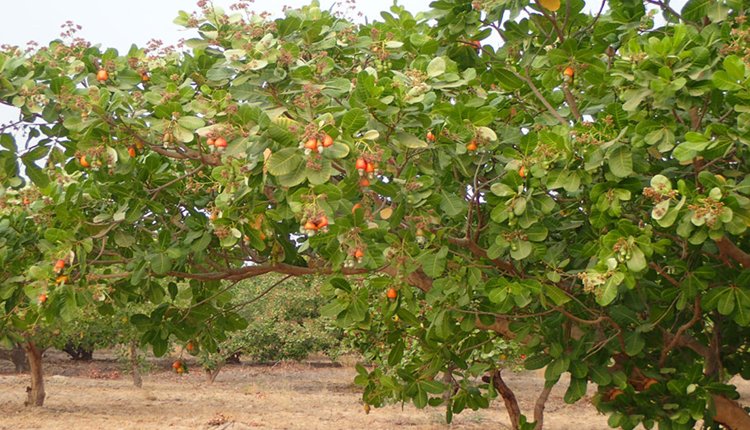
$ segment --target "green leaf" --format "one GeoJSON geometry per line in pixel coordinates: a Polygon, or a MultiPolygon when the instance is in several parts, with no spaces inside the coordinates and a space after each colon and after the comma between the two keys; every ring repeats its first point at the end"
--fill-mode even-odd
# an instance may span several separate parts
{"type": "Polygon", "coordinates": [[[513,91],[522,88],[525,83],[514,74],[510,71],[504,68],[499,67],[495,67],[493,71],[497,77],[497,81],[503,89],[509,91],[513,91]]]}
{"type": "Polygon", "coordinates": [[[441,199],[440,208],[446,215],[450,217],[454,217],[462,213],[467,209],[468,205],[464,199],[460,197],[455,194],[449,193],[443,190],[441,193],[441,199]]]}
{"type": "Polygon", "coordinates": [[[311,184],[316,185],[323,184],[328,182],[330,178],[335,172],[330,161],[324,159],[320,164],[319,168],[314,169],[308,168],[306,169],[307,173],[307,177],[310,183],[311,184]]]}
{"type": "Polygon", "coordinates": [[[621,98],[626,101],[622,106],[623,110],[630,112],[634,111],[647,96],[651,95],[652,91],[647,88],[643,88],[637,89],[626,90],[621,98]]]}
{"type": "Polygon", "coordinates": [[[571,299],[563,290],[558,287],[554,285],[548,284],[544,284],[544,290],[545,294],[555,305],[559,306],[563,305],[571,300],[571,299]]]}
{"type": "Polygon", "coordinates": [[[422,388],[420,384],[417,384],[418,389],[416,394],[413,398],[413,403],[418,409],[422,409],[426,406],[428,401],[428,397],[426,391],[422,388]]]}
{"type": "Polygon", "coordinates": [[[510,254],[513,259],[517,260],[521,260],[527,257],[532,253],[533,247],[530,242],[523,240],[518,240],[513,243],[510,254]]]}
{"type": "Polygon", "coordinates": [[[681,14],[684,19],[691,21],[698,22],[702,21],[707,14],[708,5],[714,0],[688,0],[684,5],[681,11],[681,14]]]}
{"type": "Polygon", "coordinates": [[[433,78],[441,75],[445,72],[446,64],[445,60],[441,57],[437,57],[430,61],[427,67],[427,73],[428,77],[433,78]]]}
{"type": "Polygon", "coordinates": [[[504,287],[497,287],[499,288],[494,288],[489,291],[488,296],[489,300],[494,303],[503,303],[506,299],[508,295],[508,289],[504,287]]]}
{"type": "Polygon", "coordinates": [[[563,372],[567,371],[570,363],[569,359],[565,357],[561,357],[552,361],[545,370],[545,380],[548,382],[554,382],[558,380],[563,372]]]}
{"type": "Polygon", "coordinates": [[[44,238],[48,241],[53,243],[66,241],[72,238],[70,231],[60,229],[56,228],[47,228],[44,233],[44,238]]]}
{"type": "Polygon", "coordinates": [[[729,78],[736,81],[743,80],[745,76],[745,72],[746,68],[744,61],[735,55],[730,55],[725,58],[723,62],[723,66],[726,71],[729,78]]]}
{"type": "Polygon", "coordinates": [[[662,201],[655,205],[651,212],[651,216],[653,220],[659,221],[667,215],[671,201],[668,199],[662,201]]]}
{"type": "Polygon", "coordinates": [[[246,68],[244,69],[255,71],[260,70],[264,68],[268,65],[268,61],[264,59],[254,59],[250,61],[244,66],[246,68]]]}
{"type": "Polygon", "coordinates": [[[600,294],[597,295],[597,303],[602,306],[606,306],[614,301],[618,294],[618,288],[620,284],[625,278],[624,273],[616,272],[607,280],[601,288],[600,294]]]}
{"type": "Polygon", "coordinates": [[[491,192],[497,196],[502,197],[506,197],[511,196],[517,193],[509,186],[503,183],[499,182],[491,185],[491,192]]]}
{"type": "Polygon", "coordinates": [[[426,142],[420,139],[416,136],[412,134],[401,131],[397,133],[393,137],[395,141],[399,143],[406,148],[411,149],[428,148],[429,146],[426,142]]]}
{"type": "Polygon", "coordinates": [[[400,363],[403,357],[404,351],[405,346],[403,341],[397,341],[393,346],[388,356],[388,364],[391,366],[395,366],[400,363]]]}
{"type": "Polygon", "coordinates": [[[564,396],[564,401],[568,404],[572,404],[576,402],[582,398],[586,394],[587,388],[587,379],[583,378],[570,378],[570,384],[564,396]]]}
{"type": "Polygon", "coordinates": [[[267,162],[267,167],[268,171],[271,175],[278,176],[291,174],[299,167],[303,160],[302,154],[298,148],[285,148],[273,153],[267,162]]]}
{"type": "Polygon", "coordinates": [[[178,124],[186,129],[191,130],[196,130],[204,126],[206,122],[202,119],[194,116],[183,116],[178,119],[178,124]]]}
{"type": "Polygon", "coordinates": [[[608,163],[611,173],[620,178],[624,178],[630,176],[633,172],[633,164],[632,155],[628,147],[624,146],[620,146],[609,155],[608,163]]]}
{"type": "Polygon", "coordinates": [[[152,342],[153,354],[157,357],[161,357],[167,352],[168,348],[168,343],[166,339],[162,339],[158,337],[155,337],[152,342]]]}
{"type": "Polygon", "coordinates": [[[635,332],[630,332],[625,334],[625,353],[630,356],[633,357],[637,355],[642,351],[645,346],[645,340],[639,333],[635,332]]]}
{"type": "Polygon", "coordinates": [[[633,247],[631,251],[630,258],[626,264],[629,270],[635,272],[639,272],[643,270],[647,267],[647,264],[644,253],[637,247],[633,247]]]}
{"type": "Polygon", "coordinates": [[[611,380],[612,380],[611,375],[608,369],[604,367],[593,366],[589,368],[589,374],[593,382],[601,386],[605,386],[610,384],[611,380]]]}
{"type": "Polygon", "coordinates": [[[721,315],[730,315],[734,311],[735,307],[736,297],[733,293],[733,288],[727,288],[725,293],[720,295],[717,304],[717,309],[721,315]]]}
{"type": "Polygon", "coordinates": [[[127,233],[120,230],[116,230],[114,237],[115,242],[119,247],[129,248],[136,243],[136,238],[131,235],[127,233]]]}
{"type": "Polygon", "coordinates": [[[151,266],[152,271],[157,275],[161,275],[165,274],[171,270],[172,260],[164,253],[161,253],[152,255],[150,260],[151,266]]]}
{"type": "Polygon", "coordinates": [[[32,161],[28,160],[24,158],[23,163],[25,167],[25,173],[37,187],[42,188],[46,187],[49,183],[49,178],[40,167],[39,167],[32,161]]]}
{"type": "Polygon", "coordinates": [[[524,365],[525,369],[530,370],[536,370],[541,369],[548,365],[552,359],[548,354],[540,354],[536,355],[532,355],[528,357],[524,360],[524,365]]]}
{"type": "Polygon", "coordinates": [[[425,391],[431,394],[442,394],[445,390],[445,384],[435,380],[426,380],[422,381],[419,381],[425,391]]]}
{"type": "Polygon", "coordinates": [[[742,89],[742,86],[725,71],[720,70],[715,72],[712,77],[712,82],[716,88],[726,91],[734,91],[742,89]]]}
{"type": "Polygon", "coordinates": [[[418,260],[422,266],[422,268],[427,275],[434,278],[439,277],[445,269],[446,259],[448,252],[448,247],[443,246],[436,252],[427,252],[419,257],[418,260]]]}
{"type": "Polygon", "coordinates": [[[354,108],[347,111],[342,118],[341,125],[343,130],[347,133],[352,134],[358,131],[364,127],[367,123],[367,115],[363,109],[358,108],[354,108]]]}
{"type": "Polygon", "coordinates": [[[497,134],[493,130],[488,127],[482,126],[476,128],[476,131],[477,135],[487,140],[492,142],[497,141],[497,134]]]}

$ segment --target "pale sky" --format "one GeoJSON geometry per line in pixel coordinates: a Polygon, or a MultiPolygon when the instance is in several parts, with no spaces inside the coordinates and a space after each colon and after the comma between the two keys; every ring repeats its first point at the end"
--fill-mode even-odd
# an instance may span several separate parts
{"type": "MultiPolygon", "coordinates": [[[[62,24],[68,20],[83,27],[78,35],[104,48],[113,47],[123,53],[134,43],[138,46],[145,46],[150,39],[159,39],[168,44],[175,44],[179,39],[191,37],[183,29],[172,22],[180,9],[190,12],[198,9],[196,0],[130,0],[126,1],[88,0],[4,0],[2,6],[2,18],[0,22],[0,44],[25,46],[27,42],[33,40],[44,44],[60,36],[62,24]]],[[[371,20],[378,20],[380,11],[390,8],[393,0],[355,0],[356,12],[347,12],[347,16],[354,18],[357,12],[361,12],[371,20]]],[[[257,11],[266,11],[279,16],[283,5],[295,7],[310,4],[310,0],[255,0],[254,4],[257,11]]],[[[413,13],[428,10],[432,0],[398,0],[400,4],[413,13]]],[[[18,117],[15,110],[0,104],[0,125],[18,117]]],[[[320,0],[321,8],[327,9],[336,4],[336,10],[347,11],[346,0],[320,0]]],[[[227,8],[234,0],[214,0],[214,4],[227,8]]],[[[685,0],[674,0],[670,3],[679,10],[685,0]]]]}
{"type": "MultiPolygon", "coordinates": [[[[127,50],[132,42],[142,47],[151,38],[163,39],[166,43],[175,43],[187,34],[172,22],[180,9],[190,12],[198,10],[197,0],[137,0],[119,1],[85,0],[16,0],[3,2],[0,23],[0,44],[24,45],[30,40],[46,42],[60,36],[60,27],[67,19],[84,27],[78,34],[95,44],[127,50]]],[[[283,5],[298,7],[309,4],[310,0],[254,0],[255,10],[280,15],[283,5]]],[[[379,18],[379,12],[389,8],[393,1],[385,0],[357,0],[355,7],[371,20],[379,18]]],[[[400,4],[413,13],[428,10],[431,0],[399,0],[400,4]]],[[[336,10],[347,11],[345,0],[320,0],[321,8],[326,10],[337,3],[336,10]]],[[[215,0],[212,2],[228,11],[234,0],[215,0]]],[[[355,14],[347,13],[351,18],[355,14]]]]}

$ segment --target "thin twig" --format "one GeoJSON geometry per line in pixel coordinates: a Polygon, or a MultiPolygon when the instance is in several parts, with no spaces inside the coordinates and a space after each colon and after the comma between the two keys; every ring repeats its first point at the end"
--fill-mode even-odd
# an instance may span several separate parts
{"type": "Polygon", "coordinates": [[[530,78],[515,71],[511,70],[514,75],[518,78],[527,83],[532,91],[539,101],[547,108],[548,112],[554,116],[562,125],[568,126],[569,124],[567,120],[560,115],[557,111],[542,94],[530,78]]]}

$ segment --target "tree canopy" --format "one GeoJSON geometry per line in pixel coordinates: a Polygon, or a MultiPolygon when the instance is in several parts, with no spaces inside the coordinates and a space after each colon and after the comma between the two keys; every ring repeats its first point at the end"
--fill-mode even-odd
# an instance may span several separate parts
{"type": "Polygon", "coordinates": [[[157,355],[165,353],[170,338],[197,339],[209,350],[216,347],[216,334],[244,326],[223,295],[232,282],[269,273],[329,276],[325,313],[342,326],[366,336],[369,353],[382,363],[374,369],[358,368],[365,402],[411,401],[419,407],[445,405],[448,418],[464,409],[484,407],[500,395],[516,428],[541,428],[543,406],[551,387],[567,374],[566,402],[581,400],[590,381],[598,386],[595,407],[610,414],[610,426],[688,429],[701,419],[738,430],[749,425],[729,376],[749,377],[750,272],[748,146],[750,142],[750,27],[742,0],[690,1],[678,12],[665,0],[610,0],[585,13],[582,0],[436,0],[430,11],[414,15],[396,5],[370,24],[355,24],[311,4],[272,21],[243,2],[226,12],[203,0],[197,13],[180,12],[175,22],[196,32],[178,50],[155,45],[119,53],[70,36],[30,51],[7,46],[0,53],[0,102],[20,109],[19,121],[0,130],[0,336],[15,340],[90,303],[105,315],[132,302],[152,302],[156,310],[129,319],[157,355]],[[546,383],[532,417],[523,416],[491,350],[501,338],[521,343],[527,369],[545,369],[546,383]]]}

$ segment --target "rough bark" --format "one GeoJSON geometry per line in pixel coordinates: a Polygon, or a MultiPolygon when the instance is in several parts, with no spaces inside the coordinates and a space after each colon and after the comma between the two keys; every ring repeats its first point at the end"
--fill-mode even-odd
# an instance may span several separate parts
{"type": "Polygon", "coordinates": [[[217,367],[213,369],[208,368],[204,368],[206,375],[207,382],[211,384],[213,383],[220,372],[222,367],[224,366],[221,365],[217,365],[217,367]]]}
{"type": "Polygon", "coordinates": [[[29,362],[31,375],[31,386],[27,388],[27,395],[26,406],[39,407],[43,406],[46,395],[44,384],[44,379],[42,361],[42,356],[43,350],[39,348],[33,341],[28,341],[23,345],[29,362]]]}
{"type": "Polygon", "coordinates": [[[714,420],[731,430],[745,430],[750,429],[750,416],[738,403],[723,396],[714,395],[713,399],[716,411],[714,418],[714,420]]]}
{"type": "Polygon", "coordinates": [[[135,340],[131,340],[130,345],[130,361],[133,383],[137,388],[142,388],[142,377],[140,371],[140,367],[138,361],[138,352],[137,343],[135,340]]]}
{"type": "Polygon", "coordinates": [[[517,399],[511,389],[506,385],[501,376],[501,370],[496,370],[492,375],[492,381],[493,385],[503,399],[505,406],[511,422],[511,428],[514,430],[519,430],[520,426],[520,418],[521,414],[517,399]]]}
{"type": "Polygon", "coordinates": [[[750,267],[750,254],[746,253],[735,244],[728,238],[725,236],[716,242],[719,249],[721,256],[728,257],[739,263],[742,267],[746,268],[750,267]]]}
{"type": "Polygon", "coordinates": [[[534,414],[535,430],[543,430],[544,414],[545,406],[549,396],[552,390],[553,386],[545,386],[541,392],[535,403],[534,414]]]}

